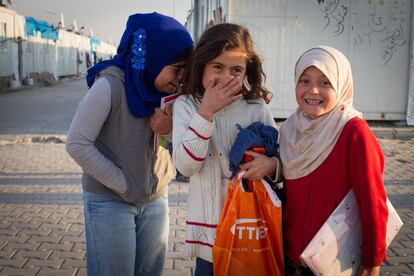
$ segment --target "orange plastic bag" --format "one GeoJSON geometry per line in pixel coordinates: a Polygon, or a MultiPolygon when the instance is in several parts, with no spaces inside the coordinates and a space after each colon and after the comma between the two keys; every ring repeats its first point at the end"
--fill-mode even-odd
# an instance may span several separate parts
{"type": "Polygon", "coordinates": [[[235,177],[229,182],[227,195],[219,221],[217,230],[215,243],[213,247],[213,259],[214,275],[220,276],[225,275],[283,275],[284,267],[283,247],[282,238],[282,214],[281,203],[276,194],[265,180],[254,181],[254,189],[250,192],[244,192],[240,175],[235,177]]]}

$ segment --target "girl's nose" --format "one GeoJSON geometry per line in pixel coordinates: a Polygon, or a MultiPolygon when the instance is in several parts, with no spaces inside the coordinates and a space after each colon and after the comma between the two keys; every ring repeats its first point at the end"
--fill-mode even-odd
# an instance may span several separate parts
{"type": "Polygon", "coordinates": [[[222,80],[229,78],[232,78],[233,76],[232,72],[228,70],[220,70],[222,71],[216,74],[216,78],[222,80]]]}
{"type": "Polygon", "coordinates": [[[319,91],[316,85],[312,85],[309,89],[309,93],[314,94],[320,93],[319,92],[319,91]]]}
{"type": "Polygon", "coordinates": [[[225,73],[225,77],[228,77],[233,78],[237,76],[236,74],[231,71],[226,71],[225,73]]]}

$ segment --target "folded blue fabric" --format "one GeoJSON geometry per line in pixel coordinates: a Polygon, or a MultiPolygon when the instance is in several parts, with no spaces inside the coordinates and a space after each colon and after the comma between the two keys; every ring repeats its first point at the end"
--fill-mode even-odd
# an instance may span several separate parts
{"type": "Polygon", "coordinates": [[[240,125],[236,125],[240,131],[237,136],[235,142],[232,147],[229,154],[230,168],[233,178],[239,170],[239,166],[243,159],[245,151],[253,147],[264,147],[266,151],[265,154],[268,156],[279,156],[278,131],[277,129],[271,126],[264,125],[262,122],[254,122],[247,127],[243,129],[240,125]]]}

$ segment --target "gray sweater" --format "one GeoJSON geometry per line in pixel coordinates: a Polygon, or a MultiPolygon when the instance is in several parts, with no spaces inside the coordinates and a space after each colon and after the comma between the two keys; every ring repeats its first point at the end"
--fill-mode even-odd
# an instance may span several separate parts
{"type": "Polygon", "coordinates": [[[80,103],[69,130],[66,148],[71,157],[81,166],[84,172],[82,179],[83,187],[85,191],[107,195],[114,198],[122,199],[127,202],[139,206],[167,193],[167,184],[174,177],[175,171],[167,150],[162,150],[156,155],[153,150],[153,132],[149,124],[149,117],[135,118],[129,111],[123,83],[123,72],[115,67],[109,67],[102,71],[98,79],[80,103]]]}

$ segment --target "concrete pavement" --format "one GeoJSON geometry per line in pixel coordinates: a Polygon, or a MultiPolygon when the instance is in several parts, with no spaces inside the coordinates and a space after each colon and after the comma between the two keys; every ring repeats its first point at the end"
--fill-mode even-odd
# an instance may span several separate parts
{"type": "MultiPolygon", "coordinates": [[[[4,92],[0,92],[0,275],[86,275],[86,259],[83,224],[82,196],[80,176],[82,171],[67,154],[64,149],[65,135],[75,111],[79,100],[87,91],[83,80],[78,81],[62,82],[53,87],[4,92]]],[[[395,126],[381,126],[375,132],[377,136],[388,138],[379,140],[386,156],[386,164],[384,178],[388,195],[405,224],[401,231],[388,249],[388,260],[382,268],[382,275],[414,275],[414,129],[395,126]]],[[[164,275],[192,275],[194,271],[194,261],[185,257],[183,253],[184,249],[187,183],[173,181],[170,185],[169,193],[170,207],[170,232],[168,257],[164,275]]]]}
{"type": "MultiPolygon", "coordinates": [[[[83,224],[82,192],[80,179],[81,171],[77,164],[72,161],[65,151],[63,143],[24,143],[0,145],[0,250],[0,275],[85,275],[85,248],[83,224]]],[[[194,263],[183,256],[184,220],[186,214],[185,199],[188,183],[173,182],[170,186],[169,194],[171,223],[169,244],[168,259],[165,269],[166,275],[189,275],[194,263]]]]}

